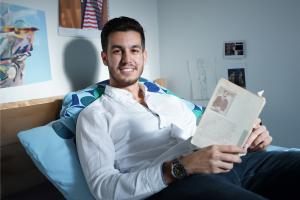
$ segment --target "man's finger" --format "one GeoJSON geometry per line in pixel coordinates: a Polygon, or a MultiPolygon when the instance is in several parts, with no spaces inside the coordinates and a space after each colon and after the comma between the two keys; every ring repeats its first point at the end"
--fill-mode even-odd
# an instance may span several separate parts
{"type": "Polygon", "coordinates": [[[223,153],[229,153],[234,154],[245,153],[245,149],[235,145],[218,145],[218,150],[223,153]]]}
{"type": "Polygon", "coordinates": [[[225,171],[230,170],[233,168],[233,163],[224,162],[220,161],[218,164],[218,167],[222,170],[227,170],[225,171]]]}
{"type": "Polygon", "coordinates": [[[253,126],[254,129],[258,128],[260,126],[261,120],[260,118],[257,118],[254,123],[253,126]]]}
{"type": "Polygon", "coordinates": [[[261,142],[257,141],[257,143],[250,148],[253,152],[254,151],[261,149],[262,150],[266,148],[272,141],[272,137],[268,134],[264,134],[265,138],[264,136],[263,139],[261,142]]]}
{"type": "Polygon", "coordinates": [[[245,150],[246,149],[251,146],[253,146],[253,143],[256,139],[260,135],[264,132],[266,131],[266,127],[264,126],[260,126],[260,127],[252,132],[244,146],[245,150]]]}
{"type": "Polygon", "coordinates": [[[268,137],[269,136],[268,132],[264,132],[257,136],[256,139],[253,141],[251,146],[255,147],[256,146],[260,144],[265,141],[268,137]]]}
{"type": "Polygon", "coordinates": [[[239,155],[238,154],[234,154],[222,153],[220,156],[220,160],[227,163],[241,163],[242,161],[239,155]]]}

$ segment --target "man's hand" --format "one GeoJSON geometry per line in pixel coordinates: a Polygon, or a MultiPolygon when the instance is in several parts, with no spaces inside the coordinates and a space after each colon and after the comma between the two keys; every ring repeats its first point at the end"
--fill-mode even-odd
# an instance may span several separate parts
{"type": "Polygon", "coordinates": [[[241,148],[237,146],[229,145],[214,145],[204,148],[200,149],[188,155],[184,156],[180,159],[181,162],[184,166],[188,174],[203,173],[220,173],[229,172],[233,167],[233,163],[240,163],[241,159],[239,155],[241,153],[246,153],[245,149],[241,148]]]}
{"type": "Polygon", "coordinates": [[[244,146],[244,148],[249,150],[250,151],[260,151],[266,149],[267,146],[272,142],[272,138],[269,133],[269,132],[265,126],[261,125],[261,119],[257,119],[253,126],[253,128],[252,132],[244,146]]]}

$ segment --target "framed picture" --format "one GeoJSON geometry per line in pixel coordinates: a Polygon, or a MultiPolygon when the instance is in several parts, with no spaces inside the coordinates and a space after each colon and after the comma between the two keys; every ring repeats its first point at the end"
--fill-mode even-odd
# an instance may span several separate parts
{"type": "Polygon", "coordinates": [[[246,81],[245,72],[245,68],[230,68],[232,69],[228,69],[228,80],[237,85],[241,87],[246,88],[246,81]]]}
{"type": "Polygon", "coordinates": [[[67,36],[92,37],[99,37],[101,31],[104,25],[108,20],[108,0],[59,0],[59,27],[58,32],[60,35],[67,36]]]}
{"type": "Polygon", "coordinates": [[[244,58],[245,56],[245,41],[226,41],[225,43],[224,41],[224,46],[223,50],[224,54],[224,58],[244,58]]]}
{"type": "Polygon", "coordinates": [[[0,88],[12,87],[48,81],[52,79],[51,74],[50,62],[48,46],[47,31],[45,12],[31,7],[25,7],[21,5],[7,3],[0,1],[1,12],[0,21],[0,84],[0,88]]]}

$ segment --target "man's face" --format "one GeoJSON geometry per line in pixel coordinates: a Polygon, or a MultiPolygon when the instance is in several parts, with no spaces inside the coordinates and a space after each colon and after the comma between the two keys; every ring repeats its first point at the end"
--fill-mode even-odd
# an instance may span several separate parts
{"type": "Polygon", "coordinates": [[[136,83],[138,79],[142,74],[147,55],[145,51],[142,48],[141,38],[139,33],[134,31],[127,31],[125,32],[115,32],[110,34],[108,38],[108,45],[107,52],[102,52],[101,55],[103,62],[108,68],[110,76],[110,85],[114,87],[118,87],[120,88],[127,87],[136,83]]]}

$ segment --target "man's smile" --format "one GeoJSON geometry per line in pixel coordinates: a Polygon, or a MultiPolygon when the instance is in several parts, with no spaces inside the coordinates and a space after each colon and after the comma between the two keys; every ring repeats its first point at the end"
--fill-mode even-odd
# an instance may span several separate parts
{"type": "Polygon", "coordinates": [[[121,73],[125,72],[123,73],[129,73],[134,71],[135,69],[136,71],[136,67],[129,67],[125,66],[127,67],[121,67],[118,69],[122,72],[121,73]]]}

